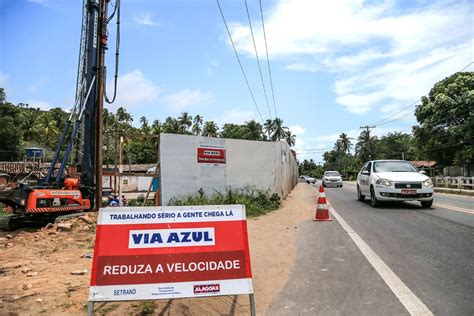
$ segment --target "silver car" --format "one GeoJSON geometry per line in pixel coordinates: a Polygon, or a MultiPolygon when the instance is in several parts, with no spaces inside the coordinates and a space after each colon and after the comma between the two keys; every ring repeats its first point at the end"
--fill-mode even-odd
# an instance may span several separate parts
{"type": "Polygon", "coordinates": [[[323,176],[322,181],[322,185],[325,187],[343,187],[343,181],[341,176],[338,171],[326,171],[323,176]]]}

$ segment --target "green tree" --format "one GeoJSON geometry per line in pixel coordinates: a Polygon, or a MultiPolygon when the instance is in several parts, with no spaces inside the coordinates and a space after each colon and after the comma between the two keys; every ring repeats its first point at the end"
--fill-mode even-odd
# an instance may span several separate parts
{"type": "Polygon", "coordinates": [[[12,161],[20,159],[22,156],[22,134],[20,112],[18,108],[5,100],[0,105],[0,161],[12,161]]]}
{"type": "Polygon", "coordinates": [[[200,115],[196,115],[194,118],[194,123],[192,127],[192,131],[194,135],[200,135],[202,132],[203,117],[200,115]]]}
{"type": "Polygon", "coordinates": [[[57,122],[53,118],[52,114],[49,112],[45,112],[40,115],[38,122],[39,124],[39,129],[42,136],[41,139],[41,143],[42,145],[51,149],[55,149],[57,143],[59,138],[60,131],[57,126],[57,122]]]}
{"type": "Polygon", "coordinates": [[[437,160],[441,166],[464,163],[473,160],[474,154],[474,72],[458,72],[436,83],[427,96],[422,97],[420,105],[416,107],[415,115],[419,125],[414,127],[414,134],[417,146],[419,149],[419,157],[424,159],[437,160]]]}
{"type": "Polygon", "coordinates": [[[0,105],[5,103],[6,101],[6,94],[4,88],[0,88],[0,105]]]}
{"type": "Polygon", "coordinates": [[[118,123],[119,123],[125,126],[131,126],[131,125],[133,121],[133,116],[129,113],[122,107],[119,107],[116,112],[115,117],[118,123]]]}
{"type": "Polygon", "coordinates": [[[220,137],[224,138],[237,139],[243,139],[244,137],[245,130],[243,126],[241,125],[227,123],[223,125],[223,126],[220,133],[220,137]]]}
{"type": "Polygon", "coordinates": [[[248,140],[254,140],[259,141],[263,139],[263,134],[262,125],[254,120],[249,120],[251,121],[246,122],[244,126],[243,127],[243,137],[241,138],[248,140]]]}
{"type": "Polygon", "coordinates": [[[273,121],[272,127],[272,131],[271,140],[274,141],[279,141],[283,139],[285,139],[288,128],[284,126],[283,125],[283,120],[279,118],[275,118],[273,121]]]}
{"type": "Polygon", "coordinates": [[[339,138],[336,143],[336,149],[345,153],[349,153],[352,148],[352,144],[351,139],[346,133],[341,133],[339,136],[339,138]]]}
{"type": "Polygon", "coordinates": [[[288,130],[286,133],[285,139],[290,147],[293,147],[295,145],[296,141],[296,137],[295,135],[291,133],[292,132],[288,130]]]}
{"type": "Polygon", "coordinates": [[[29,142],[36,142],[41,143],[37,140],[41,136],[38,124],[38,120],[40,115],[40,111],[35,109],[25,109],[20,112],[21,124],[21,128],[23,133],[23,137],[24,141],[29,142]]]}
{"type": "Polygon", "coordinates": [[[167,117],[161,128],[162,132],[167,133],[178,134],[180,131],[179,127],[179,123],[176,119],[171,117],[167,117]]]}
{"type": "Polygon", "coordinates": [[[264,124],[264,129],[269,139],[270,139],[273,131],[273,121],[271,119],[267,119],[264,124]]]}
{"type": "Polygon", "coordinates": [[[186,134],[188,128],[191,127],[192,123],[192,116],[189,115],[188,112],[182,112],[180,116],[178,117],[179,131],[182,134],[186,134]]]}
{"type": "Polygon", "coordinates": [[[59,107],[57,107],[50,110],[49,110],[52,120],[54,120],[55,124],[56,127],[61,131],[64,129],[66,120],[67,120],[67,113],[66,113],[59,107]]]}
{"type": "Polygon", "coordinates": [[[370,131],[363,130],[360,134],[358,138],[358,142],[356,143],[355,150],[356,155],[359,163],[364,163],[369,160],[377,158],[376,151],[376,143],[377,137],[370,136],[370,131]]]}
{"type": "Polygon", "coordinates": [[[203,136],[216,137],[218,134],[218,128],[217,124],[213,121],[208,121],[206,122],[205,122],[203,130],[203,136]]]}
{"type": "Polygon", "coordinates": [[[393,132],[383,136],[378,140],[376,142],[377,154],[377,158],[382,159],[398,159],[413,160],[415,151],[413,145],[413,137],[409,134],[397,132],[393,132]]]}

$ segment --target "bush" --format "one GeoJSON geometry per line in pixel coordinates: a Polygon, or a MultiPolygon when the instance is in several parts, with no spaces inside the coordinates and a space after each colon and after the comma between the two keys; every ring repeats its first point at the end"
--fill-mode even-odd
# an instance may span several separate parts
{"type": "Polygon", "coordinates": [[[235,204],[241,204],[245,205],[247,216],[255,216],[262,215],[279,208],[281,201],[279,195],[275,193],[271,194],[267,191],[263,191],[249,186],[238,189],[232,189],[231,187],[227,187],[224,192],[215,191],[211,196],[206,195],[202,188],[195,194],[180,198],[172,198],[169,205],[177,206],[198,205],[212,205],[235,204]]]}
{"type": "MultiPolygon", "coordinates": [[[[127,206],[144,206],[145,195],[139,195],[136,199],[132,199],[128,200],[127,206]]],[[[154,201],[152,200],[147,200],[145,206],[154,206],[154,201]]]]}

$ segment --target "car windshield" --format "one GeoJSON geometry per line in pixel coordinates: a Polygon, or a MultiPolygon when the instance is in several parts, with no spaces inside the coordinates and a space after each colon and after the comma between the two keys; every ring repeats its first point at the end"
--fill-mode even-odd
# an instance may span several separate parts
{"type": "Polygon", "coordinates": [[[374,169],[373,167],[374,172],[378,173],[385,172],[417,172],[417,171],[410,163],[402,161],[383,161],[381,162],[374,162],[374,169]]]}
{"type": "Polygon", "coordinates": [[[325,176],[340,176],[340,174],[336,171],[332,171],[334,172],[325,172],[325,176]]]}

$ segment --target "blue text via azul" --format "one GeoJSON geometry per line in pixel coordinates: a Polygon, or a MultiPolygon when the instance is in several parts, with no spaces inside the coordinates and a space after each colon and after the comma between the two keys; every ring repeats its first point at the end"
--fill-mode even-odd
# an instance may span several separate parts
{"type": "Polygon", "coordinates": [[[215,236],[213,227],[206,228],[161,229],[153,230],[131,230],[129,233],[129,248],[158,248],[163,247],[204,246],[215,245],[215,236]]]}

